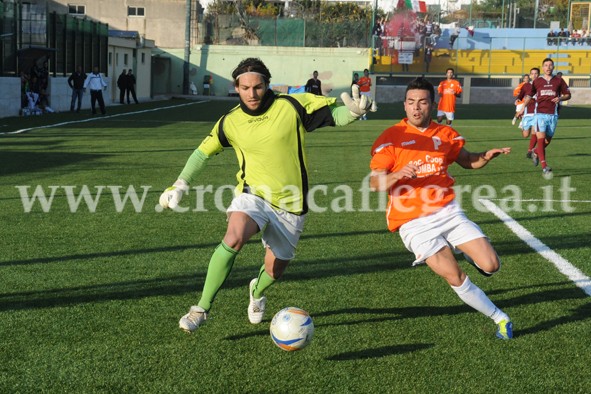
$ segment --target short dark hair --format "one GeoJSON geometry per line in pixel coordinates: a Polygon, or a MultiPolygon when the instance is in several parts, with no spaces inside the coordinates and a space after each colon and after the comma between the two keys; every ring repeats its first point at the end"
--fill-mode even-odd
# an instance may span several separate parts
{"type": "Polygon", "coordinates": [[[538,67],[534,67],[530,69],[530,74],[531,72],[531,71],[536,70],[539,75],[540,73],[540,69],[538,67]]]}
{"type": "Polygon", "coordinates": [[[249,72],[255,72],[261,74],[266,85],[269,85],[271,77],[271,73],[262,61],[258,58],[249,58],[242,60],[232,73],[232,77],[236,86],[238,86],[238,81],[237,77],[244,73],[249,72]]]}
{"type": "Polygon", "coordinates": [[[455,72],[454,68],[447,68],[446,71],[447,74],[447,71],[451,70],[454,75],[455,73],[455,72]]]}
{"type": "Polygon", "coordinates": [[[550,58],[546,58],[542,61],[542,65],[548,61],[552,62],[553,65],[554,63],[554,61],[550,58]]]}
{"type": "Polygon", "coordinates": [[[411,90],[426,90],[430,93],[431,102],[435,102],[435,94],[433,85],[426,79],[423,77],[417,77],[417,78],[411,81],[407,86],[405,93],[405,100],[406,98],[406,93],[411,90]]]}

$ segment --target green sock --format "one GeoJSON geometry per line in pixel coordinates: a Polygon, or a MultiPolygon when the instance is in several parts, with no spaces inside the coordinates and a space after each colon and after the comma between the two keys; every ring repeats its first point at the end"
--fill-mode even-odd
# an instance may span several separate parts
{"type": "Polygon", "coordinates": [[[276,280],[266,273],[264,263],[259,271],[258,280],[255,285],[253,293],[254,298],[258,299],[262,297],[266,289],[272,285],[276,280]]]}
{"type": "Polygon", "coordinates": [[[205,311],[209,311],[214,300],[219,290],[228,276],[231,270],[238,251],[235,250],[228,246],[222,241],[216,248],[210,260],[202,293],[198,306],[202,307],[205,311]]]}

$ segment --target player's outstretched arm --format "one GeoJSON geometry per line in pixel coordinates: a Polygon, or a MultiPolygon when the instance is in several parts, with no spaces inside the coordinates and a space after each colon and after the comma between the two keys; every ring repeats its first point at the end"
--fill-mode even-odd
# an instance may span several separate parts
{"type": "Polygon", "coordinates": [[[337,126],[347,124],[369,112],[367,111],[376,112],[377,110],[377,104],[370,98],[364,95],[360,95],[358,85],[352,85],[352,96],[345,92],[341,93],[341,100],[343,101],[344,105],[349,112],[349,114],[346,113],[345,109],[339,109],[343,107],[336,107],[333,111],[333,117],[337,126]],[[346,119],[350,120],[343,124],[346,119]],[[335,114],[335,110],[339,111],[335,114]]]}
{"type": "Polygon", "coordinates": [[[209,157],[199,149],[196,149],[190,157],[176,182],[162,193],[159,200],[159,204],[164,208],[175,209],[179,204],[183,196],[189,192],[189,185],[201,172],[206,167],[209,157]]]}
{"type": "Polygon", "coordinates": [[[457,163],[464,168],[469,169],[478,169],[483,167],[488,164],[489,161],[497,157],[502,154],[508,155],[511,151],[511,147],[506,147],[504,148],[496,148],[483,152],[478,153],[474,152],[470,152],[462,148],[455,163],[457,163]]]}

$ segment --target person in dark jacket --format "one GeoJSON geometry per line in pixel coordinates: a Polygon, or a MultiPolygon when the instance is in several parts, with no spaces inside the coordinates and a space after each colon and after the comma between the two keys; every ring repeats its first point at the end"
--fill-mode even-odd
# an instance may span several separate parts
{"type": "Polygon", "coordinates": [[[130,104],[130,96],[129,98],[130,92],[134,101],[137,105],[139,103],[137,99],[135,88],[136,83],[136,79],[131,69],[129,69],[127,75],[127,103],[130,104]]]}
{"type": "Polygon", "coordinates": [[[87,76],[83,71],[82,66],[77,66],[76,71],[73,72],[67,80],[68,84],[72,90],[71,103],[70,111],[73,112],[77,101],[76,112],[80,112],[81,104],[84,91],[84,82],[87,76]]]}
{"type": "Polygon", "coordinates": [[[126,92],[127,92],[127,96],[129,97],[129,93],[127,91],[127,70],[123,69],[122,73],[119,76],[117,80],[117,86],[119,90],[120,94],[119,96],[120,98],[120,104],[124,104],[124,100],[126,92]]]}

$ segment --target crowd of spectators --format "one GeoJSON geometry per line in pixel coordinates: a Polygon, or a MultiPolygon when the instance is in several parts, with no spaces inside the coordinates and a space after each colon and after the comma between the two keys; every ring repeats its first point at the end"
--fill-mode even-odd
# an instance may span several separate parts
{"type": "Polygon", "coordinates": [[[54,112],[49,105],[48,89],[49,75],[48,63],[45,60],[40,67],[37,63],[33,65],[29,72],[21,71],[20,75],[21,81],[21,106],[24,114],[33,114],[50,113],[54,112]]]}
{"type": "Polygon", "coordinates": [[[378,51],[378,55],[391,55],[390,51],[401,49],[395,44],[398,42],[415,42],[415,49],[418,50],[429,47],[434,48],[442,35],[442,31],[439,25],[428,19],[423,20],[416,18],[410,18],[398,23],[380,17],[376,22],[372,31],[372,35],[374,40],[374,46],[378,51]]]}
{"type": "Polygon", "coordinates": [[[572,30],[570,31],[562,28],[558,31],[550,30],[547,36],[547,45],[551,46],[554,45],[559,45],[563,46],[572,45],[591,45],[591,39],[590,32],[584,29],[578,30],[572,30]]]}

